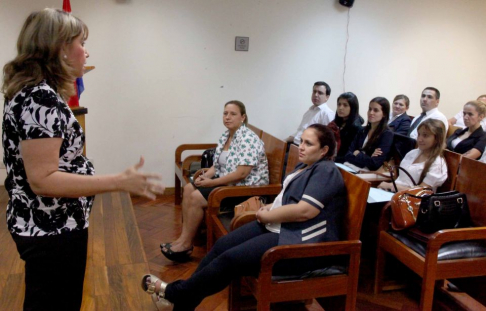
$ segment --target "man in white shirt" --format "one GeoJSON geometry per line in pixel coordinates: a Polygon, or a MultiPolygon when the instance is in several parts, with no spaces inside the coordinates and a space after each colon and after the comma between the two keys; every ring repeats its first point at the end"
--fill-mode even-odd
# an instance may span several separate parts
{"type": "Polygon", "coordinates": [[[422,109],[422,113],[418,116],[413,119],[409,130],[407,135],[416,140],[418,136],[417,129],[420,123],[428,119],[436,119],[444,123],[446,134],[448,127],[448,121],[444,114],[439,111],[438,107],[440,99],[440,94],[439,90],[433,87],[428,87],[423,90],[421,97],[420,104],[422,109]]]}
{"type": "MultiPolygon", "coordinates": [[[[455,115],[455,116],[448,120],[449,126],[454,126],[464,128],[466,127],[464,121],[463,114],[463,110],[462,110],[455,115]]],[[[485,103],[486,103],[486,94],[478,97],[477,100],[481,101],[485,103]]],[[[484,131],[486,131],[486,118],[485,118],[480,122],[484,131]]]]}
{"type": "Polygon", "coordinates": [[[289,136],[286,140],[288,142],[292,142],[299,146],[302,133],[309,125],[317,123],[327,125],[334,120],[335,112],[330,109],[326,103],[329,98],[331,91],[330,87],[326,82],[319,81],[314,84],[311,98],[313,105],[309,109],[303,116],[302,120],[297,130],[293,135],[289,136]]]}

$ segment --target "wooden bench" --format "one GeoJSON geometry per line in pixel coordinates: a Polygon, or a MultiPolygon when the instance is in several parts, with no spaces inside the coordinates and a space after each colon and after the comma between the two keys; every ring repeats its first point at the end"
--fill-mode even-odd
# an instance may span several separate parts
{"type": "MultiPolygon", "coordinates": [[[[82,311],[95,310],[154,310],[153,304],[150,299],[140,288],[140,277],[150,271],[143,247],[129,194],[124,192],[115,192],[96,195],[90,218],[87,262],[84,285],[82,311]]],[[[22,310],[25,289],[24,282],[24,263],[19,256],[14,243],[6,227],[4,207],[0,211],[0,241],[2,248],[0,255],[0,310],[22,310]]],[[[0,204],[6,207],[8,196],[4,187],[0,187],[0,204]]],[[[69,286],[69,277],[67,274],[65,283],[58,286],[69,286]]]]}

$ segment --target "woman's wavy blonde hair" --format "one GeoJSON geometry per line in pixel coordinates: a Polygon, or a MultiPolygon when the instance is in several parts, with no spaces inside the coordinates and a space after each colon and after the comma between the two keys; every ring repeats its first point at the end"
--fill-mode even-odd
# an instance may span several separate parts
{"type": "Polygon", "coordinates": [[[33,86],[45,79],[65,100],[75,94],[74,83],[76,76],[74,68],[63,57],[62,49],[80,35],[86,40],[88,36],[88,28],[82,21],[69,13],[56,9],[47,8],[40,11],[31,13],[25,22],[19,35],[17,43],[17,56],[3,67],[4,78],[1,90],[7,100],[11,100],[17,92],[26,86],[33,86]]]}
{"type": "Polygon", "coordinates": [[[422,128],[424,128],[433,135],[434,135],[435,139],[434,145],[432,147],[429,158],[425,161],[423,170],[419,178],[417,184],[421,184],[425,178],[427,173],[437,157],[443,157],[443,152],[445,148],[446,134],[445,126],[443,122],[436,119],[428,119],[419,124],[417,131],[418,131],[422,128]]]}

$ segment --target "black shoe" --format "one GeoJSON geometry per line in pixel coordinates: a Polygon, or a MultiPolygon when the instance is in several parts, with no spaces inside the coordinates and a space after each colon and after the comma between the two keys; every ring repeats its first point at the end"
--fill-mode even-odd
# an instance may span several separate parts
{"type": "Polygon", "coordinates": [[[167,258],[172,261],[176,262],[180,262],[180,263],[189,261],[194,248],[192,245],[192,247],[188,249],[183,251],[177,252],[172,251],[171,248],[172,247],[171,243],[160,244],[161,249],[161,253],[167,258]],[[165,248],[166,250],[163,249],[165,248]]]}

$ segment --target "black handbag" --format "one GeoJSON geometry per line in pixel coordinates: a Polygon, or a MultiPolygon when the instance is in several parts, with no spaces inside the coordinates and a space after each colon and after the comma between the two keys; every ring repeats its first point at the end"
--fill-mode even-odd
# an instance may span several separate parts
{"type": "Polygon", "coordinates": [[[201,164],[201,168],[209,168],[213,166],[213,160],[216,148],[211,148],[206,150],[202,153],[201,164]]]}
{"type": "Polygon", "coordinates": [[[422,200],[417,218],[416,225],[422,232],[429,233],[435,232],[442,229],[448,229],[465,227],[470,226],[470,216],[466,194],[455,191],[448,191],[450,192],[438,193],[423,197],[422,200]]]}
{"type": "MultiPolygon", "coordinates": [[[[432,233],[442,229],[449,229],[467,227],[471,224],[470,214],[467,202],[467,198],[465,194],[457,191],[446,192],[420,196],[421,201],[415,224],[416,227],[421,231],[425,233],[432,233]]],[[[398,167],[398,169],[406,173],[408,177],[412,180],[413,184],[417,186],[416,182],[412,177],[405,169],[398,167]]],[[[398,190],[393,177],[392,169],[390,169],[390,175],[396,191],[398,190]]],[[[415,198],[419,197],[413,196],[415,198]]]]}

